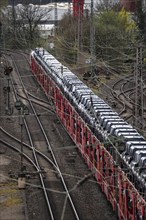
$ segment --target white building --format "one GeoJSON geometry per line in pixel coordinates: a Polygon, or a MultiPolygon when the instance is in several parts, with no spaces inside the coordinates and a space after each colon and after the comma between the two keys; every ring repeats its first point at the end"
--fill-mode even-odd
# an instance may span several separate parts
{"type": "Polygon", "coordinates": [[[40,29],[40,34],[42,37],[47,39],[49,36],[54,36],[55,26],[54,24],[41,24],[39,25],[38,26],[39,31],[40,29]]]}

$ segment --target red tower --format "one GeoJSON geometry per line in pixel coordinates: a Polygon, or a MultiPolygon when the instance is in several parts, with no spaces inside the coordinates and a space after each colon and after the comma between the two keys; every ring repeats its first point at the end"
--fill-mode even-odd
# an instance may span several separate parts
{"type": "Polygon", "coordinates": [[[83,16],[84,8],[84,0],[73,0],[73,16],[76,17],[80,17],[81,16],[82,17],[83,16]]]}

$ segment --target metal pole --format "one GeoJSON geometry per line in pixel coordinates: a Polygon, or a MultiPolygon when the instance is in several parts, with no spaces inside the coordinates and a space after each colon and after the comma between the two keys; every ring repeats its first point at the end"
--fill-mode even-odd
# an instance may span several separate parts
{"type": "Polygon", "coordinates": [[[143,68],[142,70],[143,60],[143,49],[141,44],[137,46],[136,59],[135,76],[136,85],[135,102],[135,126],[143,131],[144,129],[144,112],[143,107],[144,103],[143,94],[143,78],[142,74],[143,68]]]}
{"type": "Polygon", "coordinates": [[[77,59],[77,63],[78,69],[81,65],[81,53],[83,49],[83,41],[82,43],[83,39],[82,32],[83,32],[82,30],[83,26],[82,22],[83,18],[82,3],[80,0],[78,3],[78,8],[79,8],[77,16],[78,22],[77,26],[78,25],[77,33],[78,33],[77,39],[78,43],[78,48],[77,59]]]}
{"type": "Polygon", "coordinates": [[[71,1],[69,0],[68,3],[68,14],[71,15],[71,1]]]}
{"type": "Polygon", "coordinates": [[[91,7],[90,22],[90,47],[91,61],[90,59],[91,64],[90,62],[91,67],[90,67],[91,69],[90,70],[93,77],[94,75],[95,59],[95,43],[94,39],[95,33],[93,21],[94,21],[93,15],[94,16],[93,4],[93,0],[91,0],[91,7]]]}
{"type": "Polygon", "coordinates": [[[21,132],[20,130],[21,134],[21,169],[22,173],[24,171],[23,160],[23,131],[24,119],[24,115],[28,115],[29,114],[29,110],[28,107],[23,104],[21,100],[17,100],[15,103],[15,106],[16,108],[19,112],[19,124],[21,127],[21,132]]]}
{"type": "MultiPolygon", "coordinates": [[[[2,43],[3,43],[2,40],[2,24],[0,19],[0,59],[1,59],[2,53],[2,46],[3,48],[2,43]]],[[[1,60],[0,60],[0,61],[1,61],[1,60]]]]}
{"type": "Polygon", "coordinates": [[[10,79],[8,75],[8,80],[7,78],[8,84],[7,90],[8,96],[8,104],[7,102],[8,108],[8,112],[10,108],[10,87],[9,83],[10,79]]]}
{"type": "Polygon", "coordinates": [[[21,121],[20,119],[21,133],[21,171],[23,171],[23,107],[21,107],[20,113],[21,121]]]}
{"type": "Polygon", "coordinates": [[[58,13],[57,4],[57,0],[55,0],[54,7],[54,11],[55,21],[55,25],[57,28],[58,22],[58,13]]]}
{"type": "Polygon", "coordinates": [[[12,0],[12,9],[13,21],[14,33],[15,31],[15,26],[16,28],[15,19],[15,0],[12,0]]]}

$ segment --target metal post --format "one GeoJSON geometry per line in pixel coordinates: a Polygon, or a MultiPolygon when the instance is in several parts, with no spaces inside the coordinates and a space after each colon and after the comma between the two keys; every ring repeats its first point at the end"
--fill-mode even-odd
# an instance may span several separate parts
{"type": "Polygon", "coordinates": [[[78,34],[77,39],[78,46],[77,61],[77,67],[79,68],[81,65],[81,53],[83,49],[83,41],[82,43],[83,39],[82,32],[83,32],[82,30],[83,26],[82,22],[83,18],[82,3],[80,0],[78,3],[78,9],[79,7],[77,17],[78,21],[77,28],[78,26],[77,31],[78,34]]]}
{"type": "Polygon", "coordinates": [[[11,66],[6,66],[4,69],[4,74],[5,74],[7,78],[6,77],[7,81],[8,84],[6,88],[7,96],[7,100],[6,113],[10,115],[11,113],[12,115],[12,108],[10,108],[10,82],[9,84],[10,80],[10,75],[13,69],[11,66]]]}
{"type": "Polygon", "coordinates": [[[21,135],[21,154],[20,152],[21,156],[21,166],[20,173],[18,175],[18,188],[21,189],[25,189],[26,185],[26,179],[25,181],[26,177],[24,176],[26,176],[24,171],[25,171],[23,164],[23,118],[24,120],[23,116],[24,112],[23,105],[22,105],[19,111],[20,121],[21,131],[20,129],[21,135]]]}
{"type": "Polygon", "coordinates": [[[57,5],[57,1],[55,0],[54,6],[54,10],[55,20],[55,25],[57,28],[58,22],[58,12],[57,5]]]}
{"type": "Polygon", "coordinates": [[[8,82],[7,92],[8,94],[8,104],[7,102],[8,112],[10,109],[10,86],[9,82],[10,80],[9,75],[7,80],[8,82]]]}
{"type": "Polygon", "coordinates": [[[79,54],[81,50],[82,52],[83,47],[82,38],[82,19],[83,15],[82,12],[83,14],[82,10],[82,6],[81,2],[77,3],[79,4],[79,8],[78,23],[78,46],[79,54]]]}
{"type": "Polygon", "coordinates": [[[25,189],[26,185],[25,179],[26,179],[25,175],[26,176],[25,170],[26,171],[24,166],[23,165],[23,129],[24,119],[24,115],[25,115],[29,114],[29,110],[27,106],[23,104],[24,103],[20,100],[17,100],[15,103],[15,107],[19,112],[19,123],[21,127],[21,131],[20,129],[21,135],[21,168],[20,172],[21,171],[18,175],[18,188],[21,189],[25,189]]]}
{"type": "Polygon", "coordinates": [[[143,55],[142,44],[138,45],[136,54],[136,58],[135,75],[135,82],[136,86],[135,97],[135,120],[134,118],[135,123],[135,127],[136,127],[143,131],[142,132],[143,134],[144,128],[144,114],[143,107],[144,103],[143,94],[143,80],[142,71],[143,59],[143,55]]]}
{"type": "Polygon", "coordinates": [[[16,24],[15,21],[15,0],[12,0],[12,11],[13,21],[14,33],[15,31],[16,24]]]}
{"type": "Polygon", "coordinates": [[[3,45],[2,47],[3,42],[2,33],[2,23],[0,19],[0,60],[2,55],[2,51],[3,45]]]}
{"type": "Polygon", "coordinates": [[[21,133],[21,171],[23,171],[23,108],[21,107],[20,113],[21,121],[20,119],[21,133]]]}
{"type": "Polygon", "coordinates": [[[94,76],[95,60],[95,40],[94,42],[95,31],[93,22],[94,20],[93,16],[94,14],[93,4],[93,0],[91,0],[91,7],[90,22],[90,51],[91,57],[90,61],[91,67],[90,66],[91,75],[94,76]]]}
{"type": "Polygon", "coordinates": [[[20,129],[21,135],[21,171],[23,174],[24,169],[23,162],[23,131],[24,119],[24,115],[28,115],[29,114],[29,110],[27,106],[23,104],[21,100],[18,100],[15,102],[15,106],[16,108],[19,112],[19,123],[21,127],[21,131],[20,129]]]}
{"type": "Polygon", "coordinates": [[[71,15],[71,1],[69,0],[68,3],[68,14],[71,15]]]}

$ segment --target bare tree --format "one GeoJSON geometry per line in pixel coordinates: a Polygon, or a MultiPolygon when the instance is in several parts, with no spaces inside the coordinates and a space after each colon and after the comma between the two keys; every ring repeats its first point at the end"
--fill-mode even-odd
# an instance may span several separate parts
{"type": "Polygon", "coordinates": [[[6,12],[6,16],[7,30],[13,37],[13,39],[16,41],[12,44],[15,46],[17,45],[25,47],[32,47],[37,43],[35,42],[39,42],[40,36],[38,26],[42,21],[46,23],[49,19],[49,13],[51,9],[52,8],[42,7],[38,5],[27,4],[28,1],[23,1],[23,5],[21,4],[18,5],[14,7],[11,7],[7,8],[6,12]]]}
{"type": "Polygon", "coordinates": [[[119,10],[120,6],[120,4],[118,0],[117,1],[109,0],[99,0],[96,4],[96,9],[98,12],[107,11],[112,10],[110,9],[119,10]]]}
{"type": "Polygon", "coordinates": [[[136,21],[140,30],[141,35],[140,38],[141,41],[145,41],[143,42],[146,43],[146,2],[144,5],[144,2],[140,1],[138,1],[137,5],[137,9],[135,13],[136,15],[136,21]]]}

